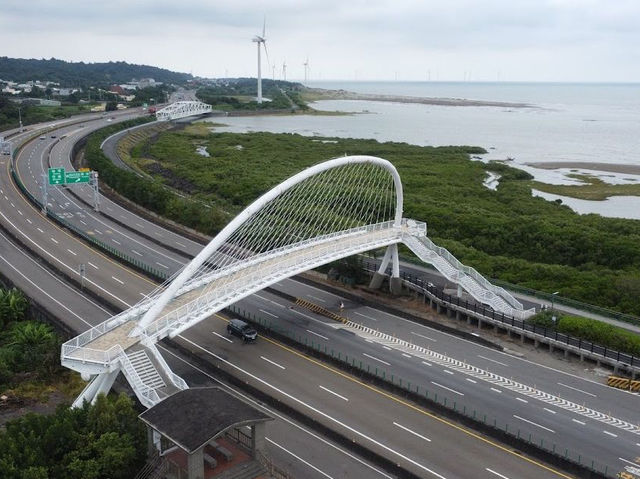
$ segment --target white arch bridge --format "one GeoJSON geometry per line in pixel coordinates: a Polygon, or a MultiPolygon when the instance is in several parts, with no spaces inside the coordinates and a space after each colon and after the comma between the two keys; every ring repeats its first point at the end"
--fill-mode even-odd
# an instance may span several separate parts
{"type": "Polygon", "coordinates": [[[156,112],[156,118],[160,121],[167,121],[199,115],[211,113],[212,111],[212,106],[208,104],[198,101],[179,101],[172,103],[156,112]]]}
{"type": "Polygon", "coordinates": [[[506,291],[491,284],[476,271],[461,264],[446,249],[436,246],[426,235],[426,224],[402,217],[403,207],[403,189],[398,173],[389,161],[369,156],[350,156],[331,160],[306,169],[270,190],[249,206],[232,221],[185,267],[140,303],[65,343],[61,353],[62,364],[83,374],[85,378],[94,377],[73,405],[81,405],[84,400],[93,401],[99,393],[108,391],[118,373],[122,370],[143,405],[150,407],[177,390],[187,388],[186,383],[171,371],[154,345],[164,337],[173,337],[231,304],[283,279],[329,262],[369,250],[388,247],[376,278],[381,278],[391,262],[392,268],[391,286],[399,284],[398,243],[406,244],[421,260],[436,267],[445,277],[478,301],[508,315],[524,319],[535,312],[523,310],[523,306],[506,291]]]}

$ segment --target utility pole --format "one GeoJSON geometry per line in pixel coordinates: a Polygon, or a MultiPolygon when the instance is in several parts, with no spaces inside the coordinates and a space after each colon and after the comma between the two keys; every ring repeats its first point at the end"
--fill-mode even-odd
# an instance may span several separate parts
{"type": "Polygon", "coordinates": [[[47,174],[43,173],[43,182],[42,191],[43,195],[42,206],[42,212],[45,216],[47,215],[47,211],[48,193],[47,188],[48,182],[48,178],[47,174]]]}
{"type": "Polygon", "coordinates": [[[18,106],[19,116],[19,132],[22,133],[23,131],[23,126],[21,116],[21,106],[18,106]]]}

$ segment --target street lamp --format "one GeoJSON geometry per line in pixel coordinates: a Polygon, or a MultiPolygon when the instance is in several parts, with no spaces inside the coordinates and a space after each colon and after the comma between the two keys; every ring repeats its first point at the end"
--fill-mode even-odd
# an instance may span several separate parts
{"type": "Polygon", "coordinates": [[[555,296],[559,294],[559,291],[555,291],[557,292],[552,293],[551,298],[551,318],[554,324],[556,323],[556,318],[554,314],[554,302],[555,296]]]}
{"type": "Polygon", "coordinates": [[[21,133],[23,130],[23,126],[21,116],[21,106],[18,106],[19,116],[19,132],[21,133]]]}

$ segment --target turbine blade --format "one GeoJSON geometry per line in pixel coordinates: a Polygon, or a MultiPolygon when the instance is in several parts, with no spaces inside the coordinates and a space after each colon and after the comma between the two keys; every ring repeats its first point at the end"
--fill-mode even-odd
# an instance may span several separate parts
{"type": "Polygon", "coordinates": [[[262,36],[263,40],[265,38],[266,22],[266,15],[264,15],[263,22],[263,27],[262,36]]]}
{"type": "Polygon", "coordinates": [[[266,41],[262,40],[264,41],[262,42],[264,47],[265,53],[266,58],[268,66],[270,67],[270,64],[269,57],[266,45],[266,41]]]}

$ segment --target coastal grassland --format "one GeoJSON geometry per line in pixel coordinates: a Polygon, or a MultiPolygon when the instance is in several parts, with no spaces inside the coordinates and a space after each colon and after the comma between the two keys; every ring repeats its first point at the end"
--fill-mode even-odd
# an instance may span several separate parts
{"type": "Polygon", "coordinates": [[[581,184],[573,185],[554,185],[537,182],[532,183],[533,188],[544,192],[586,200],[596,200],[600,201],[612,196],[640,196],[640,184],[610,184],[593,175],[575,174],[570,174],[568,176],[581,181],[581,184]]]}
{"type": "MultiPolygon", "coordinates": [[[[531,196],[531,176],[501,163],[484,163],[470,160],[468,155],[481,153],[483,149],[475,147],[422,147],[400,143],[380,143],[374,140],[331,138],[332,142],[322,143],[323,138],[312,138],[289,134],[252,133],[248,134],[214,133],[205,136],[201,126],[163,133],[141,148],[145,153],[140,167],[167,185],[189,191],[191,196],[213,207],[205,214],[228,218],[275,185],[304,168],[331,158],[348,154],[374,155],[390,160],[399,170],[405,188],[405,216],[428,222],[428,235],[485,275],[543,291],[560,291],[563,296],[629,313],[640,314],[640,222],[573,213],[568,207],[531,196]],[[500,173],[501,181],[496,192],[482,186],[488,170],[500,173]],[[196,153],[196,146],[206,146],[211,157],[206,158],[196,153]]],[[[188,225],[204,229],[196,222],[188,225]]]]}

